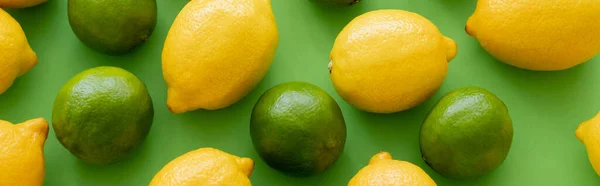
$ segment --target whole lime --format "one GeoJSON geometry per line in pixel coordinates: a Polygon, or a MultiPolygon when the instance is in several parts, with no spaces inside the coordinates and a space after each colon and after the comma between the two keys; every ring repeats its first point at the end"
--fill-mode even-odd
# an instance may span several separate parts
{"type": "Polygon", "coordinates": [[[346,125],[339,106],[331,96],[317,86],[301,82],[290,82],[275,86],[264,93],[255,105],[251,116],[250,131],[253,144],[260,157],[270,166],[285,173],[298,176],[306,176],[324,171],[338,160],[344,149],[346,138],[346,125]]]}
{"type": "Polygon", "coordinates": [[[99,164],[105,164],[117,161],[129,155],[138,146],[143,142],[149,132],[152,124],[154,112],[151,98],[144,84],[132,73],[117,67],[96,67],[82,72],[76,75],[63,86],[55,99],[52,116],[52,126],[60,143],[74,155],[88,163],[99,164]]]}
{"type": "Polygon", "coordinates": [[[449,92],[439,101],[429,114],[421,127],[420,136],[420,146],[423,158],[428,165],[439,173],[447,177],[461,179],[466,179],[481,176],[492,171],[502,164],[508,154],[512,142],[513,134],[512,121],[506,106],[499,98],[489,91],[476,87],[466,87],[449,92]]]}
{"type": "Polygon", "coordinates": [[[157,23],[157,7],[156,0],[68,0],[68,15],[70,26],[77,37],[86,45],[97,50],[110,54],[121,54],[126,53],[145,42],[151,35],[157,23]]]}

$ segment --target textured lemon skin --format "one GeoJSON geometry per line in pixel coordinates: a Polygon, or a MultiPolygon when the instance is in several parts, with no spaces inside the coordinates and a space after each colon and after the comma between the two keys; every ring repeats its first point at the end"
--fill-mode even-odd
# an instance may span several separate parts
{"type": "Polygon", "coordinates": [[[30,47],[28,43],[25,35],[19,23],[6,12],[4,10],[0,9],[0,63],[0,94],[4,93],[13,83],[16,78],[24,74],[36,65],[38,60],[36,55],[30,47]]]}
{"type": "Polygon", "coordinates": [[[14,125],[7,121],[0,120],[0,185],[5,186],[42,186],[45,175],[45,166],[43,152],[43,147],[47,138],[48,130],[48,124],[45,119],[39,118],[26,121],[22,123],[14,125]]]}
{"type": "Polygon", "coordinates": [[[390,154],[386,152],[380,152],[371,158],[369,164],[358,172],[349,182],[348,186],[436,186],[436,183],[419,167],[413,164],[403,161],[393,160],[390,154]]]}
{"type": "Polygon", "coordinates": [[[421,104],[437,91],[443,82],[448,70],[448,62],[453,59],[457,52],[455,42],[451,39],[443,36],[434,24],[425,18],[415,13],[399,10],[378,10],[363,14],[349,23],[338,36],[331,52],[330,76],[335,88],[342,98],[354,106],[362,110],[378,113],[391,113],[407,110],[421,104]]]}
{"type": "Polygon", "coordinates": [[[591,119],[580,124],[576,130],[576,137],[584,144],[586,148],[588,153],[588,157],[596,173],[600,176],[600,111],[595,117],[591,119]]]}
{"type": "Polygon", "coordinates": [[[269,0],[195,0],[189,2],[182,10],[175,20],[167,36],[164,47],[162,57],[163,75],[168,87],[167,107],[175,114],[198,109],[214,110],[226,107],[238,101],[251,91],[260,81],[268,70],[273,59],[278,42],[278,33],[274,17],[269,0]]]}
{"type": "Polygon", "coordinates": [[[578,1],[564,0],[479,0],[475,12],[469,19],[466,26],[467,33],[475,38],[480,42],[481,46],[497,59],[513,66],[525,69],[543,71],[551,71],[567,69],[587,61],[600,52],[600,12],[600,0],[582,0],[578,1]]]}
{"type": "Polygon", "coordinates": [[[35,6],[48,1],[46,0],[0,0],[0,8],[25,8],[35,6]]]}
{"type": "Polygon", "coordinates": [[[254,163],[252,159],[238,157],[213,148],[202,148],[197,150],[189,152],[173,160],[160,170],[151,181],[150,186],[237,186],[251,186],[249,178],[254,167],[254,163]]]}

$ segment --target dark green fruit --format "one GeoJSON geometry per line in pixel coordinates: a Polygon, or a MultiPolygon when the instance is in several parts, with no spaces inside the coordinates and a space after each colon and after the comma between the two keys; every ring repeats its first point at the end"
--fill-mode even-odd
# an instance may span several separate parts
{"type": "Polygon", "coordinates": [[[123,159],[144,141],[152,124],[154,112],[151,98],[144,84],[134,75],[122,69],[114,67],[97,67],[79,73],[63,86],[56,97],[52,113],[52,126],[60,143],[74,155],[88,163],[99,164],[108,164],[123,159]]]}
{"type": "Polygon", "coordinates": [[[359,2],[361,0],[314,0],[314,1],[326,4],[337,5],[343,6],[344,5],[353,5],[359,2]]]}
{"type": "Polygon", "coordinates": [[[155,27],[157,20],[157,6],[155,0],[68,0],[68,15],[71,27],[76,36],[84,43],[90,47],[110,54],[122,54],[130,51],[137,46],[145,42],[151,35],[155,27]]]}
{"type": "Polygon", "coordinates": [[[321,172],[325,170],[337,161],[343,151],[346,138],[346,126],[339,106],[331,96],[315,85],[299,82],[291,82],[278,85],[270,89],[261,96],[254,108],[251,116],[250,131],[253,144],[260,157],[270,166],[283,172],[299,176],[306,176],[321,172]]]}
{"type": "Polygon", "coordinates": [[[467,179],[481,176],[492,171],[502,164],[509,152],[513,136],[512,120],[504,103],[492,93],[477,87],[466,87],[449,92],[439,101],[429,114],[421,127],[420,136],[420,146],[423,158],[428,165],[439,173],[447,177],[459,179],[467,179]]]}

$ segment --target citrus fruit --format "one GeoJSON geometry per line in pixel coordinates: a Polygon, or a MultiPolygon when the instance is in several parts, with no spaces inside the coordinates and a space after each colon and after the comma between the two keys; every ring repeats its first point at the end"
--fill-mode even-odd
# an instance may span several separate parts
{"type": "Polygon", "coordinates": [[[213,148],[201,148],[187,153],[177,158],[170,162],[157,173],[151,181],[150,186],[251,186],[249,178],[254,168],[254,163],[252,159],[246,158],[241,158],[213,148]]]}
{"type": "Polygon", "coordinates": [[[203,0],[188,2],[176,18],[166,38],[162,56],[162,65],[163,75],[168,87],[167,106],[174,113],[181,113],[199,109],[214,110],[227,107],[238,101],[251,91],[261,80],[268,70],[273,59],[278,42],[278,33],[271,7],[270,0],[203,0]]]}
{"type": "Polygon", "coordinates": [[[481,176],[492,171],[501,165],[507,156],[512,142],[513,132],[512,121],[505,104],[491,92],[477,87],[467,87],[454,90],[444,95],[431,111],[421,127],[420,136],[420,145],[422,156],[426,163],[437,172],[447,177],[461,179],[467,179],[481,176]]]}
{"type": "Polygon", "coordinates": [[[5,186],[42,186],[44,181],[45,173],[45,164],[43,150],[48,133],[48,124],[44,118],[39,118],[26,121],[22,123],[14,125],[7,121],[0,120],[0,185],[5,186]]]}
{"type": "Polygon", "coordinates": [[[53,119],[52,126],[60,143],[74,155],[86,162],[96,164],[108,164],[124,158],[143,142],[149,131],[152,124],[154,112],[151,98],[144,84],[136,76],[125,70],[115,67],[96,67],[79,73],[67,82],[60,90],[55,100],[52,115],[53,119]]]}
{"type": "Polygon", "coordinates": [[[482,47],[499,60],[513,66],[529,70],[550,71],[567,69],[587,61],[600,52],[600,35],[598,31],[600,27],[595,21],[600,19],[600,1],[592,0],[577,1],[553,0],[479,0],[475,12],[468,20],[466,26],[467,33],[479,41],[482,47]]]}
{"type": "Polygon", "coordinates": [[[429,176],[428,174],[419,167],[411,163],[405,161],[393,160],[391,155],[386,152],[380,152],[372,157],[368,165],[360,170],[349,182],[348,186],[436,186],[436,184],[429,176]]]}
{"type": "Polygon", "coordinates": [[[0,26],[0,52],[0,72],[0,94],[4,93],[13,83],[16,78],[23,75],[37,64],[38,60],[36,53],[31,48],[28,43],[27,39],[19,23],[15,19],[2,9],[0,9],[0,22],[3,26],[0,26]]]}
{"type": "Polygon", "coordinates": [[[585,146],[587,150],[589,160],[597,174],[600,176],[600,112],[595,117],[580,124],[576,131],[576,136],[585,146]]]}
{"type": "Polygon", "coordinates": [[[302,82],[289,82],[275,86],[264,93],[253,108],[250,125],[250,132],[253,144],[260,157],[271,167],[291,175],[306,176],[324,171],[337,161],[344,149],[346,137],[346,125],[340,109],[334,99],[317,86],[302,82]]]}
{"type": "Polygon", "coordinates": [[[377,113],[390,113],[402,111],[415,107],[425,101],[439,89],[444,80],[448,70],[448,62],[453,59],[457,51],[455,42],[451,39],[443,36],[434,24],[425,18],[415,13],[399,10],[378,10],[366,13],[352,20],[337,37],[330,55],[331,60],[329,66],[331,79],[335,88],[341,97],[352,105],[362,110],[377,113]]]}
{"type": "Polygon", "coordinates": [[[110,54],[121,54],[129,52],[137,46],[143,44],[151,35],[155,27],[157,20],[157,9],[156,0],[68,0],[68,15],[70,26],[77,37],[86,45],[97,50],[110,54]]]}

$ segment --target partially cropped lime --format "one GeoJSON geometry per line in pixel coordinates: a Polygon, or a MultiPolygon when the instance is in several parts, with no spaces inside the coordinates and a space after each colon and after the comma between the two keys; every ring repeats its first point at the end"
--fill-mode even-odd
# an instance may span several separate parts
{"type": "Polygon", "coordinates": [[[154,112],[151,98],[144,84],[132,73],[117,67],[96,67],[79,73],[65,84],[59,92],[54,103],[52,122],[53,128],[60,143],[74,155],[86,162],[96,164],[106,164],[118,161],[130,155],[144,140],[149,132],[152,124],[154,112]]]}
{"type": "Polygon", "coordinates": [[[254,146],[259,155],[269,166],[286,173],[297,176],[306,176],[324,171],[338,160],[343,151],[346,139],[346,126],[339,106],[331,96],[317,86],[301,82],[291,82],[278,85],[270,89],[261,96],[254,108],[251,116],[250,131],[254,146]]]}

